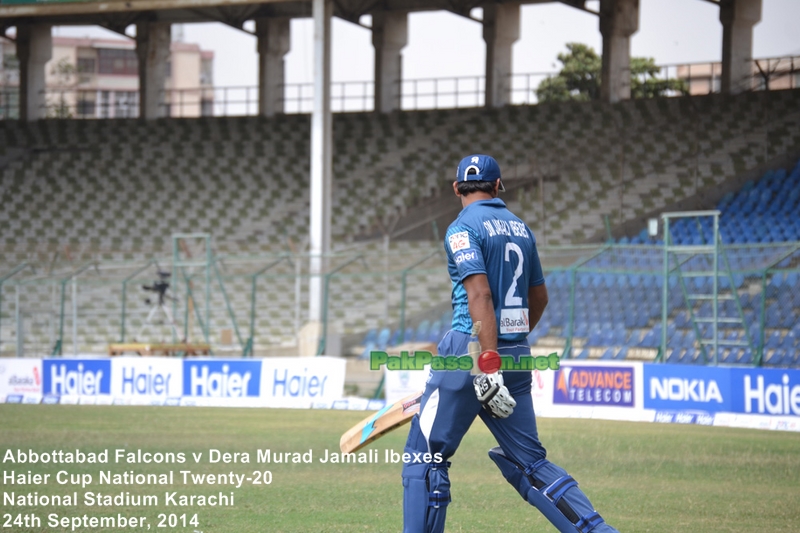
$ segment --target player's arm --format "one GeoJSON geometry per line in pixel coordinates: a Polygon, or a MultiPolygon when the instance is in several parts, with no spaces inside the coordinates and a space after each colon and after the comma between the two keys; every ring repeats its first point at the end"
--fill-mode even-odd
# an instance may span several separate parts
{"type": "MultiPolygon", "coordinates": [[[[478,337],[483,352],[492,351],[497,359],[497,325],[491,290],[485,273],[469,275],[463,282],[468,298],[468,307],[473,323],[481,322],[481,328],[478,337]]],[[[513,412],[516,402],[504,384],[502,372],[489,373],[479,373],[473,381],[474,388],[479,401],[488,412],[495,418],[508,418],[513,412]]]]}
{"type": "Polygon", "coordinates": [[[486,274],[481,273],[468,276],[462,281],[467,294],[469,312],[473,323],[481,322],[481,327],[478,337],[482,350],[497,350],[497,328],[496,319],[491,290],[486,274]]]}
{"type": "Polygon", "coordinates": [[[541,285],[531,286],[528,290],[529,319],[530,327],[530,331],[532,331],[541,318],[549,300],[547,289],[545,284],[543,282],[541,285]]]}

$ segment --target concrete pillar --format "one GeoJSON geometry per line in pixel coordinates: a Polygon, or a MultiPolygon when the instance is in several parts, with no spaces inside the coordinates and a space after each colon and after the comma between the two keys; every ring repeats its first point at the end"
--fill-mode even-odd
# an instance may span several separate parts
{"type": "Polygon", "coordinates": [[[762,0],[721,0],[720,5],[720,20],[723,26],[722,67],[721,92],[725,93],[734,94],[751,89],[752,65],[752,55],[753,27],[761,20],[762,6],[762,0]]]}
{"type": "Polygon", "coordinates": [[[52,58],[52,48],[51,25],[19,25],[17,29],[16,52],[20,64],[19,109],[19,119],[26,121],[33,121],[46,117],[46,90],[45,64],[52,58]]]}
{"type": "Polygon", "coordinates": [[[375,50],[374,69],[374,110],[383,113],[387,113],[401,108],[402,57],[401,52],[408,42],[408,14],[404,12],[378,12],[372,16],[372,42],[375,50]]]}
{"type": "Polygon", "coordinates": [[[485,75],[486,79],[485,94],[485,107],[501,107],[511,103],[512,46],[520,37],[520,4],[509,4],[494,4],[486,5],[483,9],[483,36],[486,43],[486,60],[485,75]]]}
{"type": "Polygon", "coordinates": [[[333,0],[312,0],[312,9],[314,25],[314,85],[313,108],[311,121],[310,202],[309,237],[310,258],[309,299],[309,321],[320,322],[324,317],[324,274],[331,247],[332,160],[332,121],[330,101],[331,71],[331,22],[333,11],[333,0]]]}
{"type": "Polygon", "coordinates": [[[285,77],[284,57],[290,49],[290,18],[258,18],[256,22],[257,45],[259,68],[258,72],[259,92],[259,115],[269,117],[284,112],[283,101],[283,96],[285,77]]]}
{"type": "Polygon", "coordinates": [[[161,106],[167,73],[167,66],[170,55],[171,33],[171,27],[169,23],[157,22],[139,22],[137,26],[136,49],[138,58],[139,76],[140,117],[149,120],[165,115],[165,109],[161,106]]]}
{"type": "Polygon", "coordinates": [[[638,30],[639,18],[639,0],[600,0],[600,29],[603,41],[601,80],[601,100],[607,103],[613,103],[630,98],[630,37],[638,30]]]}

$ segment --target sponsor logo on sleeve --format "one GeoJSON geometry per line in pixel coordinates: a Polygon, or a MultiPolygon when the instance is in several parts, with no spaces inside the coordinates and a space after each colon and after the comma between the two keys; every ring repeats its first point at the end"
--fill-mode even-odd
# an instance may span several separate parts
{"type": "Polygon", "coordinates": [[[477,253],[473,250],[468,252],[462,251],[454,255],[454,261],[457,266],[466,261],[477,260],[477,253]]]}
{"type": "Polygon", "coordinates": [[[464,231],[462,232],[458,232],[453,234],[448,237],[448,242],[451,252],[454,253],[460,250],[467,249],[471,247],[469,236],[468,232],[464,231]]]}

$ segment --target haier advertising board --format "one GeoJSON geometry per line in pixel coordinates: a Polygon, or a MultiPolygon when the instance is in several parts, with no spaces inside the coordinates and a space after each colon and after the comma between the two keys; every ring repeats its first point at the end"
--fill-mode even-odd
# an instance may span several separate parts
{"type": "Polygon", "coordinates": [[[331,357],[284,357],[262,359],[261,378],[261,398],[264,406],[275,407],[296,407],[307,408],[312,405],[319,406],[341,399],[343,395],[346,363],[343,359],[331,357]]]}
{"type": "Polygon", "coordinates": [[[104,358],[100,359],[80,358],[54,358],[42,360],[43,380],[43,396],[48,397],[58,397],[62,403],[95,403],[111,400],[111,360],[104,358]]]}
{"type": "Polygon", "coordinates": [[[226,406],[253,406],[260,405],[259,399],[261,390],[261,360],[225,359],[195,358],[183,360],[183,372],[182,403],[189,405],[226,406]]]}
{"type": "Polygon", "coordinates": [[[176,402],[183,392],[183,367],[182,360],[168,357],[116,357],[112,359],[111,374],[111,391],[116,403],[145,404],[154,404],[161,405],[171,398],[176,402]]]}

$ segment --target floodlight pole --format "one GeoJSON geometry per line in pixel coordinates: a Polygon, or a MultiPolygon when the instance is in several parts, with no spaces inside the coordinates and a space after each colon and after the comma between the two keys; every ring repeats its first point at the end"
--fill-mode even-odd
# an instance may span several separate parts
{"type": "Polygon", "coordinates": [[[310,219],[309,236],[310,251],[309,306],[309,321],[320,322],[323,317],[323,288],[326,257],[330,252],[331,246],[332,149],[332,121],[330,104],[331,38],[331,23],[333,4],[331,0],[312,0],[312,10],[314,25],[314,89],[311,131],[310,219]]]}

